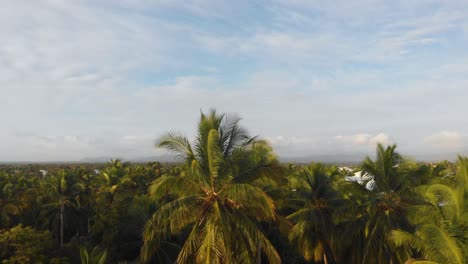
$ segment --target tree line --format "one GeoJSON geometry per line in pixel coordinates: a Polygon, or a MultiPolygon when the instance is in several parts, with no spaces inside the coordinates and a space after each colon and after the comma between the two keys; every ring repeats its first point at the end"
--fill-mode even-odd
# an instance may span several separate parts
{"type": "Polygon", "coordinates": [[[168,132],[157,139],[156,146],[174,152],[179,163],[163,164],[156,162],[133,164],[119,160],[112,160],[106,164],[4,165],[0,167],[0,263],[281,263],[468,263],[468,214],[466,207],[468,184],[468,158],[460,156],[455,163],[444,161],[437,163],[414,162],[398,153],[395,145],[389,146],[378,145],[374,157],[368,157],[360,164],[350,169],[329,164],[313,163],[308,165],[281,164],[269,144],[258,137],[251,137],[241,125],[238,117],[212,112],[202,113],[198,123],[197,135],[193,143],[180,132],[168,132]]]}

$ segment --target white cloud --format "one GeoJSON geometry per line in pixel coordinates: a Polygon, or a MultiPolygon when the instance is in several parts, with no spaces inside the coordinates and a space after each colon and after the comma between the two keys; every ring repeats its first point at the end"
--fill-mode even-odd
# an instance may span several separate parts
{"type": "Polygon", "coordinates": [[[454,12],[448,12],[433,14],[415,18],[411,18],[401,21],[390,22],[385,26],[383,30],[377,33],[374,40],[367,50],[361,55],[364,59],[369,60],[383,61],[390,60],[403,59],[408,56],[417,49],[423,48],[426,46],[436,44],[445,41],[444,36],[438,33],[446,32],[458,28],[460,21],[463,17],[456,11],[454,12]]]}
{"type": "MultiPolygon", "coordinates": [[[[103,2],[25,1],[17,0],[5,2],[0,11],[0,116],[2,123],[0,134],[0,160],[35,159],[78,159],[85,156],[114,155],[142,156],[153,154],[153,140],[163,131],[175,129],[193,135],[199,111],[214,107],[221,111],[237,113],[244,118],[243,123],[254,135],[277,135],[268,138],[281,153],[318,153],[357,149],[368,153],[377,142],[390,143],[394,137],[402,141],[409,151],[414,151],[424,131],[437,131],[439,127],[451,127],[458,131],[468,131],[464,120],[468,81],[466,77],[466,37],[455,38],[466,25],[467,16],[451,3],[425,3],[416,1],[378,2],[370,5],[367,0],[336,3],[301,1],[276,1],[267,6],[255,5],[255,15],[250,4],[231,1],[188,1],[182,4],[169,1],[147,1],[103,2]],[[20,130],[36,136],[20,137],[14,135],[20,130]],[[360,135],[355,131],[370,131],[360,135]],[[340,132],[343,136],[333,139],[340,132]]],[[[456,145],[446,136],[447,145],[456,145]]],[[[432,138],[426,142],[443,142],[432,138]]]]}
{"type": "Polygon", "coordinates": [[[424,143],[428,144],[434,147],[444,150],[454,150],[452,151],[460,150],[464,145],[464,141],[463,137],[459,132],[455,131],[442,131],[437,133],[436,133],[424,138],[424,143]]]}
{"type": "Polygon", "coordinates": [[[369,144],[372,145],[376,145],[380,143],[380,144],[387,145],[391,144],[392,141],[390,140],[389,136],[383,133],[380,133],[369,139],[369,144]]]}
{"type": "Polygon", "coordinates": [[[260,58],[277,62],[303,64],[327,64],[327,65],[350,58],[349,54],[357,52],[357,46],[348,44],[353,40],[340,40],[340,38],[347,38],[347,36],[338,36],[331,33],[323,32],[319,32],[315,34],[300,34],[291,32],[277,31],[265,31],[259,30],[244,36],[223,36],[206,34],[194,37],[205,50],[219,54],[233,56],[240,56],[248,58],[260,58]]]}
{"type": "Polygon", "coordinates": [[[120,136],[110,133],[104,135],[86,136],[76,135],[50,136],[36,135],[29,133],[18,133],[7,143],[2,143],[3,146],[13,146],[18,149],[1,160],[4,161],[78,161],[88,158],[98,158],[102,157],[111,158],[121,158],[128,159],[149,157],[163,153],[162,151],[154,149],[154,145],[155,135],[132,135],[120,136]]]}
{"type": "Polygon", "coordinates": [[[304,137],[282,136],[275,136],[273,137],[265,137],[265,139],[275,147],[280,148],[289,148],[294,147],[292,148],[302,147],[300,146],[307,148],[313,147],[314,144],[317,144],[317,139],[312,138],[308,137],[304,137]]]}
{"type": "Polygon", "coordinates": [[[19,152],[11,153],[3,160],[10,161],[20,160],[33,161],[47,161],[54,160],[58,161],[63,160],[78,160],[94,152],[93,141],[90,137],[75,136],[71,135],[61,136],[42,136],[24,133],[17,133],[15,137],[12,141],[20,151],[19,152]]]}
{"type": "Polygon", "coordinates": [[[380,143],[384,145],[388,145],[392,143],[391,142],[390,138],[387,134],[383,133],[381,133],[374,135],[363,133],[362,134],[358,134],[345,136],[340,135],[335,137],[335,139],[339,141],[347,144],[351,144],[353,146],[371,146],[373,147],[380,143]]]}
{"type": "Polygon", "coordinates": [[[368,134],[355,134],[357,135],[345,136],[340,135],[335,137],[338,141],[347,142],[345,143],[350,143],[353,145],[367,145],[371,136],[368,134]]]}

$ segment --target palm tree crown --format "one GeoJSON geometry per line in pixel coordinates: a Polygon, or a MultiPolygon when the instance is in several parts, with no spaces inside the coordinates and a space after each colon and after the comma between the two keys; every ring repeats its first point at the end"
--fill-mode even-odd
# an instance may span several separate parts
{"type": "Polygon", "coordinates": [[[305,259],[310,262],[313,258],[315,262],[335,263],[335,258],[332,247],[332,242],[334,234],[333,217],[334,212],[343,202],[337,191],[333,188],[332,183],[333,178],[337,175],[334,171],[329,172],[325,166],[321,164],[312,164],[303,170],[297,175],[298,181],[297,187],[295,190],[297,198],[303,204],[298,210],[287,217],[295,223],[289,234],[289,240],[298,247],[305,259]]]}
{"type": "Polygon", "coordinates": [[[186,168],[180,175],[165,175],[154,181],[150,188],[150,194],[155,200],[169,194],[177,196],[176,198],[164,204],[152,217],[147,224],[144,231],[144,245],[142,251],[142,259],[147,262],[157,250],[163,240],[190,228],[188,236],[177,258],[177,263],[186,263],[193,260],[197,263],[253,263],[262,256],[266,257],[270,263],[280,263],[280,258],[275,249],[259,228],[258,222],[269,222],[275,220],[275,208],[271,198],[251,181],[266,176],[276,160],[267,144],[253,137],[249,137],[244,129],[239,126],[239,119],[217,113],[213,110],[207,115],[202,113],[198,126],[198,134],[193,146],[186,137],[177,132],[169,132],[157,140],[156,146],[173,151],[185,160],[186,168]]]}

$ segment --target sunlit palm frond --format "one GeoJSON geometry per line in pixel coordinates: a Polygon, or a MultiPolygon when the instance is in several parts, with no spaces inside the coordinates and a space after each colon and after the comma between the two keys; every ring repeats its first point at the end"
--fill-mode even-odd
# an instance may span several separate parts
{"type": "Polygon", "coordinates": [[[422,253],[427,260],[436,262],[437,263],[464,263],[464,254],[463,250],[455,240],[444,230],[432,224],[426,224],[417,228],[415,234],[399,230],[393,230],[390,234],[390,239],[398,246],[406,246],[417,250],[422,253]]]}
{"type": "Polygon", "coordinates": [[[188,263],[193,259],[195,258],[198,249],[200,245],[201,239],[203,236],[203,232],[198,224],[194,224],[185,242],[178,255],[177,259],[177,263],[188,263]]]}
{"type": "Polygon", "coordinates": [[[458,169],[457,178],[460,186],[463,186],[465,191],[468,192],[468,157],[466,157],[458,156],[458,169]]]}
{"type": "Polygon", "coordinates": [[[165,204],[155,213],[147,223],[144,230],[143,235],[144,244],[142,248],[142,258],[144,262],[148,261],[154,251],[160,246],[160,242],[181,231],[182,229],[198,220],[200,214],[203,210],[204,199],[197,196],[185,196],[187,197],[180,198],[165,204]]]}
{"type": "Polygon", "coordinates": [[[208,158],[208,135],[212,129],[218,131],[221,123],[225,115],[223,114],[217,114],[215,110],[212,109],[208,115],[201,113],[200,120],[198,124],[197,135],[195,147],[197,152],[198,157],[201,163],[201,167],[205,170],[209,166],[207,162],[208,158]]]}
{"type": "Polygon", "coordinates": [[[211,179],[211,183],[214,188],[214,184],[215,178],[217,178],[219,173],[220,167],[221,166],[223,162],[223,158],[221,150],[219,146],[219,135],[217,130],[213,129],[211,129],[208,135],[207,146],[207,151],[208,162],[211,179]]]}
{"type": "Polygon", "coordinates": [[[161,177],[157,179],[150,185],[149,190],[150,197],[154,199],[158,199],[168,194],[174,194],[178,195],[182,197],[193,194],[204,194],[207,189],[202,189],[201,185],[194,182],[182,176],[171,176],[167,175],[161,177]]]}
{"type": "Polygon", "coordinates": [[[464,198],[460,191],[452,188],[446,185],[440,184],[434,184],[430,185],[426,191],[425,196],[432,204],[441,210],[446,220],[451,220],[460,221],[463,211],[463,206],[464,198]]]}
{"type": "Polygon", "coordinates": [[[265,193],[259,188],[248,184],[233,184],[228,186],[220,191],[219,195],[224,198],[226,203],[231,206],[243,212],[247,215],[251,216],[261,221],[275,221],[275,208],[273,200],[265,193]]]}
{"type": "Polygon", "coordinates": [[[412,233],[406,231],[400,230],[392,230],[389,235],[389,239],[398,247],[399,246],[406,246],[410,247],[419,251],[423,251],[424,249],[424,242],[423,240],[412,233]]]}
{"type": "Polygon", "coordinates": [[[434,225],[424,225],[416,230],[416,235],[426,241],[426,248],[424,251],[424,253],[430,261],[431,260],[442,263],[465,263],[464,258],[464,254],[463,250],[459,245],[456,240],[452,237],[443,229],[434,225]]]}

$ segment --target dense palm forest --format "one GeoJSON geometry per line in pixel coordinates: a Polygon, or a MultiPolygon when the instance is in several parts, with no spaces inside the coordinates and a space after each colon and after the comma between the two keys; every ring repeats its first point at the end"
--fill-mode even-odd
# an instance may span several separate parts
{"type": "Polygon", "coordinates": [[[4,165],[0,167],[0,263],[326,263],[468,263],[468,212],[466,208],[468,193],[468,158],[461,157],[454,163],[446,161],[433,164],[412,161],[399,154],[395,146],[378,145],[375,154],[352,168],[315,163],[309,165],[281,164],[267,142],[257,137],[252,137],[240,126],[238,118],[213,111],[201,115],[196,138],[192,142],[179,132],[169,132],[157,139],[156,146],[176,153],[179,163],[163,164],[157,162],[134,164],[113,160],[106,164],[4,165]]]}

